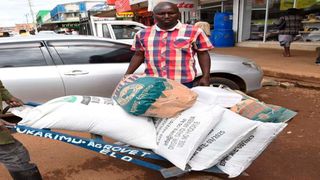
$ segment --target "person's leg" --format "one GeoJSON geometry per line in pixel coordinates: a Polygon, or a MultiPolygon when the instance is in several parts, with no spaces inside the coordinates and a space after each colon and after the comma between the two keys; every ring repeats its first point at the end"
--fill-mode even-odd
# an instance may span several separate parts
{"type": "Polygon", "coordinates": [[[283,52],[282,53],[285,58],[287,54],[286,44],[285,35],[279,35],[278,38],[280,46],[284,47],[283,48],[283,52]]]}
{"type": "Polygon", "coordinates": [[[293,37],[290,35],[279,35],[279,42],[281,47],[282,45],[284,49],[283,54],[284,57],[289,57],[291,56],[290,51],[290,45],[293,37]]]}
{"type": "Polygon", "coordinates": [[[293,35],[287,35],[287,40],[286,44],[287,50],[286,49],[287,53],[287,57],[290,57],[291,55],[290,48],[292,41],[293,43],[294,37],[293,35]]]}
{"type": "Polygon", "coordinates": [[[291,56],[290,51],[290,46],[284,46],[284,56],[286,57],[290,57],[291,56]]]}
{"type": "Polygon", "coordinates": [[[317,47],[316,50],[317,55],[316,62],[314,62],[318,65],[320,65],[320,47],[317,47]]]}
{"type": "Polygon", "coordinates": [[[38,169],[36,165],[31,163],[30,164],[30,159],[28,151],[25,148],[19,141],[15,140],[15,142],[10,144],[2,145],[0,145],[0,162],[3,163],[8,170],[10,174],[13,178],[15,180],[41,180],[42,178],[38,169]]]}

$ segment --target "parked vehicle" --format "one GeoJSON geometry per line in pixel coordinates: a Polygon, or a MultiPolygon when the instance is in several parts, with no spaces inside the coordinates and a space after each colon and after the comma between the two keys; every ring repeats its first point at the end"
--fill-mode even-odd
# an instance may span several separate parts
{"type": "MultiPolygon", "coordinates": [[[[110,97],[115,87],[123,76],[128,66],[133,53],[130,49],[130,45],[113,40],[90,36],[83,36],[75,35],[71,36],[59,35],[34,35],[36,36],[0,38],[0,77],[4,84],[12,94],[26,101],[44,102],[57,97],[68,95],[86,95],[110,97]]],[[[244,58],[232,56],[219,55],[211,53],[212,64],[211,73],[211,83],[214,85],[223,85],[235,89],[240,89],[243,91],[252,91],[260,88],[263,74],[260,68],[254,63],[244,58]]],[[[144,68],[142,65],[136,73],[143,72],[144,68]]],[[[198,72],[202,72],[198,65],[198,72]]]]}
{"type": "Polygon", "coordinates": [[[124,20],[115,20],[108,18],[103,18],[90,16],[90,18],[82,18],[80,22],[80,29],[79,34],[82,35],[91,35],[116,40],[130,44],[132,44],[132,42],[134,38],[135,33],[142,29],[144,29],[146,26],[140,23],[134,21],[124,20]]]}
{"type": "Polygon", "coordinates": [[[48,30],[41,30],[43,31],[40,31],[39,30],[38,35],[45,35],[43,34],[48,35],[53,35],[58,34],[54,31],[48,30]]]}

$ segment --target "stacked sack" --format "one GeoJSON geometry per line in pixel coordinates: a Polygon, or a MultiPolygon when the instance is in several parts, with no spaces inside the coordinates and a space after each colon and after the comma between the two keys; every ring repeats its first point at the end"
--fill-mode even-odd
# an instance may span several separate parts
{"type": "Polygon", "coordinates": [[[139,147],[151,149],[156,147],[155,138],[156,140],[156,133],[154,124],[151,118],[145,117],[135,116],[127,113],[110,98],[91,96],[81,96],[76,95],[72,96],[68,96],[56,98],[32,109],[27,113],[19,113],[12,111],[16,114],[22,114],[22,121],[19,122],[19,125],[29,126],[35,128],[41,128],[59,129],[76,131],[87,132],[107,136],[116,140],[139,147]]]}
{"type": "Polygon", "coordinates": [[[166,118],[173,117],[182,111],[186,109],[191,107],[195,102],[197,98],[197,94],[189,90],[188,88],[177,82],[169,79],[158,77],[153,77],[142,75],[134,75],[129,75],[122,79],[122,80],[118,85],[115,90],[112,97],[124,110],[131,114],[141,116],[159,117],[166,118]]]}
{"type": "MultiPolygon", "coordinates": [[[[292,118],[296,113],[284,108],[285,112],[291,112],[290,116],[281,114],[282,120],[274,120],[281,115],[272,112],[282,108],[272,108],[276,106],[269,106],[272,110],[269,119],[261,119],[264,115],[252,115],[245,109],[247,100],[254,100],[254,99],[241,93],[224,89],[211,87],[196,87],[189,89],[183,85],[174,81],[158,77],[151,77],[143,75],[128,75],[117,86],[111,98],[88,96],[67,96],[54,99],[23,114],[23,120],[18,124],[39,128],[48,128],[84,131],[107,136],[134,146],[150,149],[168,160],[180,169],[200,171],[212,168],[218,168],[231,177],[235,177],[241,174],[263,151],[282,130],[286,127],[287,123],[278,123],[292,118]]],[[[268,111],[261,111],[260,114],[266,113],[268,111]]],[[[263,104],[255,99],[256,103],[263,104]]]]}

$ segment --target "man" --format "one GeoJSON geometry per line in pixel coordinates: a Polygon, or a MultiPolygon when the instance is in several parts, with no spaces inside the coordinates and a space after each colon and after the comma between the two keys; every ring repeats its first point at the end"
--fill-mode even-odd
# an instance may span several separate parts
{"type": "Polygon", "coordinates": [[[291,56],[290,49],[290,45],[296,35],[299,34],[299,30],[303,29],[302,28],[302,22],[301,24],[302,18],[299,14],[299,10],[294,8],[289,8],[291,9],[288,9],[285,15],[280,17],[279,21],[275,24],[278,25],[279,30],[279,34],[278,39],[281,47],[282,45],[284,48],[283,56],[285,57],[289,57],[291,56]]]}
{"type": "Polygon", "coordinates": [[[154,8],[153,13],[154,15],[155,25],[142,30],[137,33],[131,49],[135,51],[135,53],[125,74],[132,74],[144,61],[146,66],[145,72],[147,75],[164,77],[170,79],[180,82],[191,89],[196,75],[195,61],[193,56],[197,53],[199,62],[202,72],[202,76],[199,80],[199,85],[208,86],[210,77],[210,57],[208,51],[213,48],[213,47],[208,38],[200,28],[190,25],[180,23],[179,19],[180,17],[180,13],[177,5],[169,2],[159,2],[154,8]]]}
{"type": "MultiPolygon", "coordinates": [[[[28,153],[24,146],[10,134],[9,130],[4,125],[14,125],[1,119],[0,120],[0,163],[3,163],[10,173],[14,180],[42,180],[41,176],[36,165],[30,163],[30,158],[28,153]]],[[[0,109],[2,115],[2,101],[4,101],[11,107],[17,107],[23,105],[23,102],[11,95],[7,89],[3,85],[0,80],[0,109]]]]}

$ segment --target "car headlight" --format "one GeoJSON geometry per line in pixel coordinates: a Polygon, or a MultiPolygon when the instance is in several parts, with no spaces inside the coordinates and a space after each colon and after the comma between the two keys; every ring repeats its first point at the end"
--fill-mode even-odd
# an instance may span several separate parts
{"type": "Polygon", "coordinates": [[[242,62],[242,64],[249,67],[254,69],[261,70],[260,66],[259,66],[255,63],[251,61],[245,61],[247,62],[242,62]]]}

